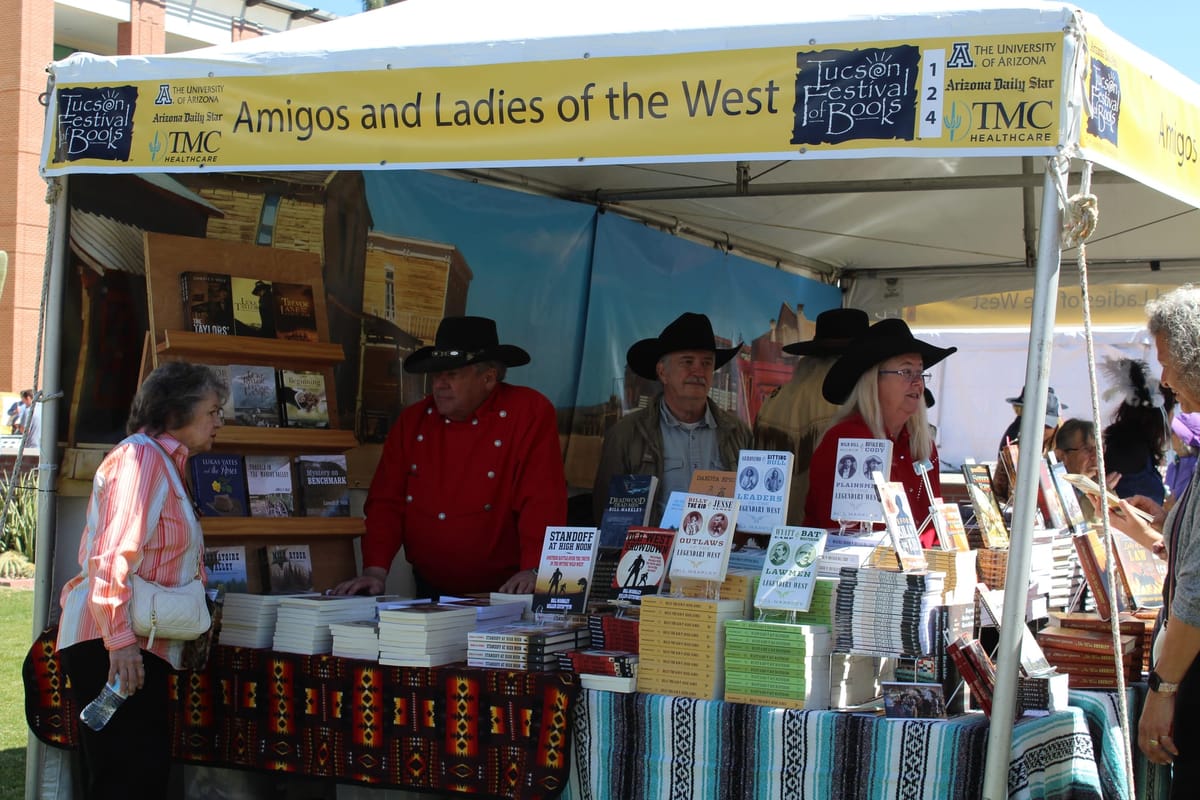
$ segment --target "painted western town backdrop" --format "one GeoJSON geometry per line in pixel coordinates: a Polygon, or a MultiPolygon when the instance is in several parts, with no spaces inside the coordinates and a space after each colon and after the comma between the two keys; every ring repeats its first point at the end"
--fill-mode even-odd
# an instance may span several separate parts
{"type": "Polygon", "coordinates": [[[688,53],[463,66],[256,76],[234,75],[196,77],[55,86],[43,167],[52,175],[66,166],[155,170],[312,165],[372,168],[418,165],[538,164],[734,155],[746,158],[781,158],[860,150],[1051,153],[1060,139],[1063,34],[946,37],[688,53]]]}

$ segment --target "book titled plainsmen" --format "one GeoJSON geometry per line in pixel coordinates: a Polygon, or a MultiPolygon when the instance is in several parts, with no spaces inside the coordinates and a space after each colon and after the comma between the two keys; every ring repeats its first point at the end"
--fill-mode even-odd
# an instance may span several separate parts
{"type": "Polygon", "coordinates": [[[818,563],[824,551],[826,533],[825,529],[778,525],[773,530],[759,580],[754,603],[758,608],[801,611],[808,612],[816,584],[818,563]]]}
{"type": "Polygon", "coordinates": [[[743,533],[770,534],[778,526],[786,523],[787,510],[792,472],[793,453],[785,451],[742,450],[739,455],[735,496],[739,502],[737,529],[743,533]]]}
{"type": "Polygon", "coordinates": [[[724,580],[739,510],[739,500],[688,494],[684,501],[681,520],[669,569],[669,575],[672,580],[686,578],[719,582],[724,580]]]}
{"type": "Polygon", "coordinates": [[[638,604],[644,596],[658,594],[661,590],[669,566],[676,533],[670,529],[635,526],[628,530],[611,586],[618,591],[615,599],[638,604]]]}
{"type": "Polygon", "coordinates": [[[889,478],[892,458],[892,442],[886,439],[840,438],[838,444],[830,518],[843,522],[884,522],[883,509],[872,478],[873,472],[882,472],[885,479],[889,478]]]}
{"type": "Polygon", "coordinates": [[[586,602],[593,571],[600,533],[596,527],[547,527],[545,534],[533,596],[533,611],[553,613],[584,613],[586,602]]]}

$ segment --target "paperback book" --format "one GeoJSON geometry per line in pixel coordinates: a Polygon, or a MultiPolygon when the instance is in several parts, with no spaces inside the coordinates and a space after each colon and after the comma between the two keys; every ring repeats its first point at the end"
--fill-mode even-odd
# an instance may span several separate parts
{"type": "Polygon", "coordinates": [[[770,534],[778,526],[786,524],[787,510],[792,472],[793,453],[784,451],[742,450],[739,455],[735,496],[739,500],[738,530],[745,533],[770,534]]]}
{"type": "Polygon", "coordinates": [[[286,455],[282,456],[251,454],[245,456],[246,477],[250,517],[286,517],[292,515],[294,506],[292,477],[290,460],[286,455]]]}
{"type": "Polygon", "coordinates": [[[190,330],[196,333],[223,335],[234,335],[234,322],[231,277],[227,274],[186,271],[180,275],[185,318],[190,330]]]}
{"type": "Polygon", "coordinates": [[[272,338],[276,338],[275,319],[275,303],[271,282],[257,279],[234,276],[231,280],[233,299],[234,327],[236,335],[272,338]]]}
{"type": "Polygon", "coordinates": [[[687,493],[696,494],[703,494],[718,497],[734,497],[737,489],[737,473],[733,471],[717,470],[694,470],[687,493]]]}
{"type": "Polygon", "coordinates": [[[1087,529],[1088,525],[1074,487],[1067,479],[1068,473],[1065,464],[1058,461],[1053,453],[1048,453],[1046,457],[1052,480],[1062,507],[1067,525],[1074,534],[1082,533],[1087,529]]]}
{"type": "Polygon", "coordinates": [[[301,371],[284,369],[279,371],[279,387],[278,394],[282,427],[311,428],[325,429],[330,426],[324,373],[314,371],[301,371]]]}
{"type": "Polygon", "coordinates": [[[533,612],[558,613],[584,613],[593,571],[600,533],[596,527],[547,527],[545,535],[533,596],[533,612]]]}
{"type": "Polygon", "coordinates": [[[720,582],[724,580],[739,510],[739,500],[690,494],[685,497],[682,517],[669,569],[670,579],[693,579],[720,582]]]}
{"type": "Polygon", "coordinates": [[[319,341],[313,288],[309,285],[275,281],[272,287],[275,304],[275,336],[280,339],[314,343],[319,341]]]}
{"type": "Polygon", "coordinates": [[[995,498],[992,486],[991,472],[987,464],[963,464],[962,469],[965,482],[974,512],[976,523],[985,545],[990,548],[1006,548],[1009,543],[1009,537],[1001,510],[995,498]]]}
{"type": "Polygon", "coordinates": [[[212,453],[198,453],[187,459],[196,503],[204,516],[247,516],[249,512],[246,488],[245,466],[242,456],[212,453]]]}
{"type": "Polygon", "coordinates": [[[1038,503],[1046,526],[1050,528],[1061,529],[1069,525],[1066,513],[1059,496],[1051,470],[1050,462],[1043,458],[1039,463],[1039,476],[1038,503]]]}
{"type": "Polygon", "coordinates": [[[267,545],[260,549],[263,572],[263,585],[270,594],[291,594],[313,591],[313,570],[309,546],[305,544],[267,545]]]}
{"type": "Polygon", "coordinates": [[[248,574],[246,550],[244,546],[226,546],[222,547],[206,547],[204,553],[207,581],[206,586],[210,589],[220,586],[224,587],[226,593],[243,593],[248,591],[248,574]]]}
{"type": "Polygon", "coordinates": [[[876,472],[882,472],[885,479],[889,479],[892,456],[892,441],[884,439],[841,438],[838,444],[830,518],[843,522],[885,522],[883,510],[872,476],[876,472]]]}
{"type": "Polygon", "coordinates": [[[903,571],[907,572],[925,570],[928,565],[908,500],[907,494],[902,483],[883,480],[882,473],[876,472],[874,478],[884,511],[886,526],[903,571]]]}
{"type": "Polygon", "coordinates": [[[627,532],[612,584],[617,591],[615,599],[640,604],[642,597],[657,594],[661,591],[671,559],[676,533],[670,529],[634,526],[627,532]]]}
{"type": "Polygon", "coordinates": [[[755,606],[759,608],[807,612],[810,608],[817,578],[817,572],[823,552],[827,533],[825,529],[779,525],[773,530],[762,569],[755,598],[755,606]]]}
{"type": "Polygon", "coordinates": [[[968,551],[970,546],[960,510],[957,503],[948,503],[940,498],[935,498],[933,522],[938,535],[941,546],[943,550],[968,551]]]}
{"type": "Polygon", "coordinates": [[[653,475],[613,475],[610,480],[608,502],[600,521],[600,547],[613,548],[621,548],[625,534],[630,526],[645,526],[648,522],[658,484],[658,478],[653,475]]]}
{"type": "Polygon", "coordinates": [[[271,367],[244,365],[230,365],[229,369],[230,389],[234,410],[233,422],[238,425],[258,427],[279,427],[279,414],[275,370],[271,367]]]}
{"type": "Polygon", "coordinates": [[[295,460],[299,493],[298,511],[300,516],[319,517],[345,517],[350,515],[350,498],[346,455],[298,455],[295,460]]]}

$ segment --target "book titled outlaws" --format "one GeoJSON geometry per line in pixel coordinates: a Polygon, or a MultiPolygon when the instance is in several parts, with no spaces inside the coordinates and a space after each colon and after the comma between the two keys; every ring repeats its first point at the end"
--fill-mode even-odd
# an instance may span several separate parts
{"type": "Polygon", "coordinates": [[[600,546],[608,548],[621,548],[626,532],[630,526],[643,526],[647,524],[659,479],[653,475],[622,474],[612,476],[609,485],[609,496],[608,503],[602,515],[600,525],[600,546]]]}
{"type": "Polygon", "coordinates": [[[282,369],[279,373],[279,387],[278,392],[281,423],[283,427],[310,428],[329,428],[329,416],[324,373],[319,372],[282,369]]]}
{"type": "Polygon", "coordinates": [[[640,604],[642,597],[657,594],[661,591],[669,566],[676,534],[673,529],[633,526],[628,530],[612,582],[612,587],[617,590],[616,600],[640,604]]]}
{"type": "Polygon", "coordinates": [[[585,612],[599,538],[599,529],[590,527],[547,527],[540,559],[531,607],[535,613],[581,613],[585,612]]]}
{"type": "Polygon", "coordinates": [[[825,529],[779,525],[772,533],[763,565],[754,604],[757,608],[787,610],[805,612],[809,611],[816,583],[818,566],[823,553],[827,533],[825,529]]]}
{"type": "Polygon", "coordinates": [[[279,594],[311,592],[313,587],[313,577],[311,555],[308,545],[270,545],[259,549],[263,573],[263,586],[267,588],[269,594],[279,594]]]}
{"type": "Polygon", "coordinates": [[[187,460],[196,502],[205,516],[247,516],[249,512],[243,456],[214,453],[198,453],[187,460]]]}
{"type": "Polygon", "coordinates": [[[318,336],[313,287],[306,284],[287,283],[276,281],[272,286],[275,305],[275,336],[280,339],[305,342],[319,342],[318,336]]]}
{"type": "Polygon", "coordinates": [[[740,502],[737,530],[746,533],[771,534],[776,527],[786,523],[787,510],[792,472],[793,453],[784,451],[742,450],[739,455],[735,496],[740,502]]]}
{"type": "Polygon", "coordinates": [[[197,333],[224,335],[234,335],[234,316],[231,279],[228,274],[186,271],[180,275],[185,322],[191,331],[197,333]]]}
{"type": "Polygon", "coordinates": [[[892,456],[892,441],[884,439],[840,438],[838,444],[834,478],[830,518],[843,522],[884,522],[884,513],[872,476],[875,471],[882,472],[885,479],[889,479],[892,456]]]}
{"type": "Polygon", "coordinates": [[[350,512],[346,455],[302,455],[295,458],[299,496],[299,516],[341,517],[349,516],[350,512]]]}
{"type": "Polygon", "coordinates": [[[724,581],[740,504],[737,499],[688,494],[685,498],[669,571],[670,580],[691,579],[720,582],[724,581]]]}

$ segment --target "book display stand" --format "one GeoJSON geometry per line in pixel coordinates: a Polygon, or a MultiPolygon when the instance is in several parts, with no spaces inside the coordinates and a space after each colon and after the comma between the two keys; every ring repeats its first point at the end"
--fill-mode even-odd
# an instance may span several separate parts
{"type": "MultiPolygon", "coordinates": [[[[183,360],[216,366],[236,364],[315,372],[324,375],[329,428],[271,427],[226,424],[218,432],[213,452],[289,456],[343,453],[359,445],[352,430],[340,429],[333,370],[344,358],[342,347],[330,341],[321,263],[316,254],[216,240],[152,233],[144,235],[150,332],[143,357],[142,376],[166,361],[183,360]],[[268,282],[311,286],[317,341],[193,332],[181,295],[181,277],[188,272],[218,273],[268,282]]],[[[326,589],[357,573],[352,540],[365,532],[362,517],[290,516],[286,517],[206,516],[200,519],[207,545],[245,545],[248,553],[268,545],[303,543],[311,547],[314,588],[326,589]]],[[[250,592],[263,592],[257,570],[249,571],[250,592]]]]}

